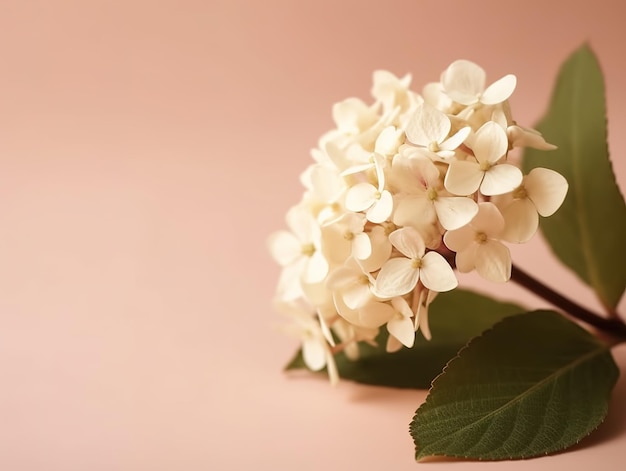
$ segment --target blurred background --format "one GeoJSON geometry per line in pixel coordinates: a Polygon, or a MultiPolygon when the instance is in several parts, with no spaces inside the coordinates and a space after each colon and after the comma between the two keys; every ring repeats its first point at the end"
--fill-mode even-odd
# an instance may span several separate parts
{"type": "MultiPolygon", "coordinates": [[[[517,122],[531,127],[544,113],[560,63],[585,41],[597,54],[606,79],[610,151],[619,185],[626,189],[626,165],[621,149],[626,148],[626,64],[622,1],[436,1],[414,0],[365,1],[141,0],[1,0],[0,5],[0,470],[229,470],[412,469],[416,466],[477,468],[483,463],[415,465],[408,423],[426,393],[362,386],[344,382],[332,389],[323,378],[284,376],[281,370],[297,346],[275,330],[280,318],[269,306],[279,272],[264,245],[270,232],[284,227],[284,212],[301,198],[299,174],[310,163],[310,151],[321,134],[332,127],[331,104],[352,95],[368,101],[373,70],[386,69],[400,76],[411,72],[415,91],[437,78],[453,59],[471,59],[486,69],[489,82],[511,72],[519,78],[511,103],[517,122]]],[[[608,421],[574,451],[541,460],[488,464],[494,468],[585,468],[601,462],[603,469],[617,469],[626,449],[626,382],[623,376],[615,391],[608,421]]],[[[513,249],[515,261],[543,280],[596,309],[598,304],[588,289],[557,264],[538,236],[531,244],[513,249]]],[[[537,308],[546,304],[512,285],[494,287],[471,276],[462,278],[469,285],[537,308]]],[[[615,350],[621,370],[626,369],[626,350],[615,350]]]]}

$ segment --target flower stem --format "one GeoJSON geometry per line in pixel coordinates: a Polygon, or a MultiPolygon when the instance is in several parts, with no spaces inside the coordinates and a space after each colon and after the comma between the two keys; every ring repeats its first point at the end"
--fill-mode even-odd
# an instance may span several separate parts
{"type": "Polygon", "coordinates": [[[608,318],[603,317],[583,307],[571,300],[558,293],[518,267],[513,264],[511,276],[511,280],[524,287],[555,306],[560,308],[571,316],[588,324],[602,331],[618,337],[622,339],[626,339],[626,324],[620,319],[616,317],[608,318]]]}

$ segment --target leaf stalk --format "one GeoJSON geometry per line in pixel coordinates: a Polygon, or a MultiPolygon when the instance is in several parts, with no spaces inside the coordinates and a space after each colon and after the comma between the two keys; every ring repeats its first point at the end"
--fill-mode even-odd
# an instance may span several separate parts
{"type": "Polygon", "coordinates": [[[511,280],[522,286],[562,310],[567,314],[574,318],[584,322],[604,332],[622,340],[626,340],[626,323],[617,317],[605,318],[587,309],[557,292],[515,265],[512,266],[511,280]]]}

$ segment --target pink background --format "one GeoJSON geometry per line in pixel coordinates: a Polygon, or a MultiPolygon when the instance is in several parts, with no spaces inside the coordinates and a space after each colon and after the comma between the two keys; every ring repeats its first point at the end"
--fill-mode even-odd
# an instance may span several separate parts
{"type": "MultiPolygon", "coordinates": [[[[300,198],[299,173],[310,163],[309,150],[331,125],[330,105],[350,95],[368,99],[372,71],[381,67],[397,74],[412,72],[416,89],[436,78],[453,59],[466,58],[482,64],[492,81],[509,72],[517,75],[519,85],[511,103],[518,122],[531,126],[544,112],[559,63],[585,40],[595,49],[606,76],[610,145],[620,186],[626,189],[625,130],[626,36],[621,1],[383,1],[95,1],[3,1],[0,11],[0,470],[312,470],[452,468],[531,469],[618,469],[626,456],[626,375],[617,383],[608,420],[575,450],[551,457],[516,463],[415,463],[407,425],[426,393],[355,385],[345,380],[335,389],[318,377],[286,377],[280,370],[297,345],[274,329],[280,318],[269,306],[279,271],[264,248],[268,233],[284,227],[284,212],[300,198]]],[[[533,243],[513,250],[519,264],[595,309],[598,305],[589,291],[547,255],[538,237],[533,243]]],[[[494,287],[469,275],[465,282],[539,308],[547,305],[512,285],[494,287]]],[[[626,370],[626,344],[615,350],[620,369],[626,370]]]]}

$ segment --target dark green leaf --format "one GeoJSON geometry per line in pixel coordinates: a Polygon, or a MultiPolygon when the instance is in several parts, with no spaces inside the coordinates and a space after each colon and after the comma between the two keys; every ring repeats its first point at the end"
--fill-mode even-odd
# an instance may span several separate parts
{"type": "Polygon", "coordinates": [[[579,326],[553,311],[537,311],[509,317],[475,339],[448,364],[443,374],[436,379],[425,403],[418,409],[410,427],[411,434],[415,442],[417,459],[435,455],[490,460],[525,458],[551,453],[571,446],[594,430],[603,420],[607,412],[608,400],[619,373],[608,347],[579,326]]]}
{"type": "MultiPolygon", "coordinates": [[[[356,361],[349,360],[343,353],[335,355],[340,377],[362,383],[403,388],[426,389],[447,363],[472,338],[506,316],[524,311],[517,305],[497,301],[470,291],[455,289],[454,291],[440,294],[430,306],[429,317],[432,340],[427,342],[419,332],[414,347],[410,349],[404,348],[396,353],[387,353],[385,349],[388,333],[383,327],[377,339],[378,347],[373,347],[363,342],[360,346],[360,358],[356,361]]],[[[285,369],[299,369],[306,368],[299,351],[285,369]]]]}
{"type": "Polygon", "coordinates": [[[549,142],[558,146],[557,150],[548,152],[528,149],[524,153],[523,166],[526,173],[535,167],[546,167],[556,170],[568,180],[570,187],[564,204],[555,215],[541,220],[541,228],[546,239],[558,258],[594,289],[601,302],[611,310],[617,306],[626,285],[626,267],[621,255],[626,237],[626,206],[615,179],[608,153],[604,88],[602,73],[593,52],[585,44],[565,62],[560,71],[547,115],[536,127],[549,142]]]}

